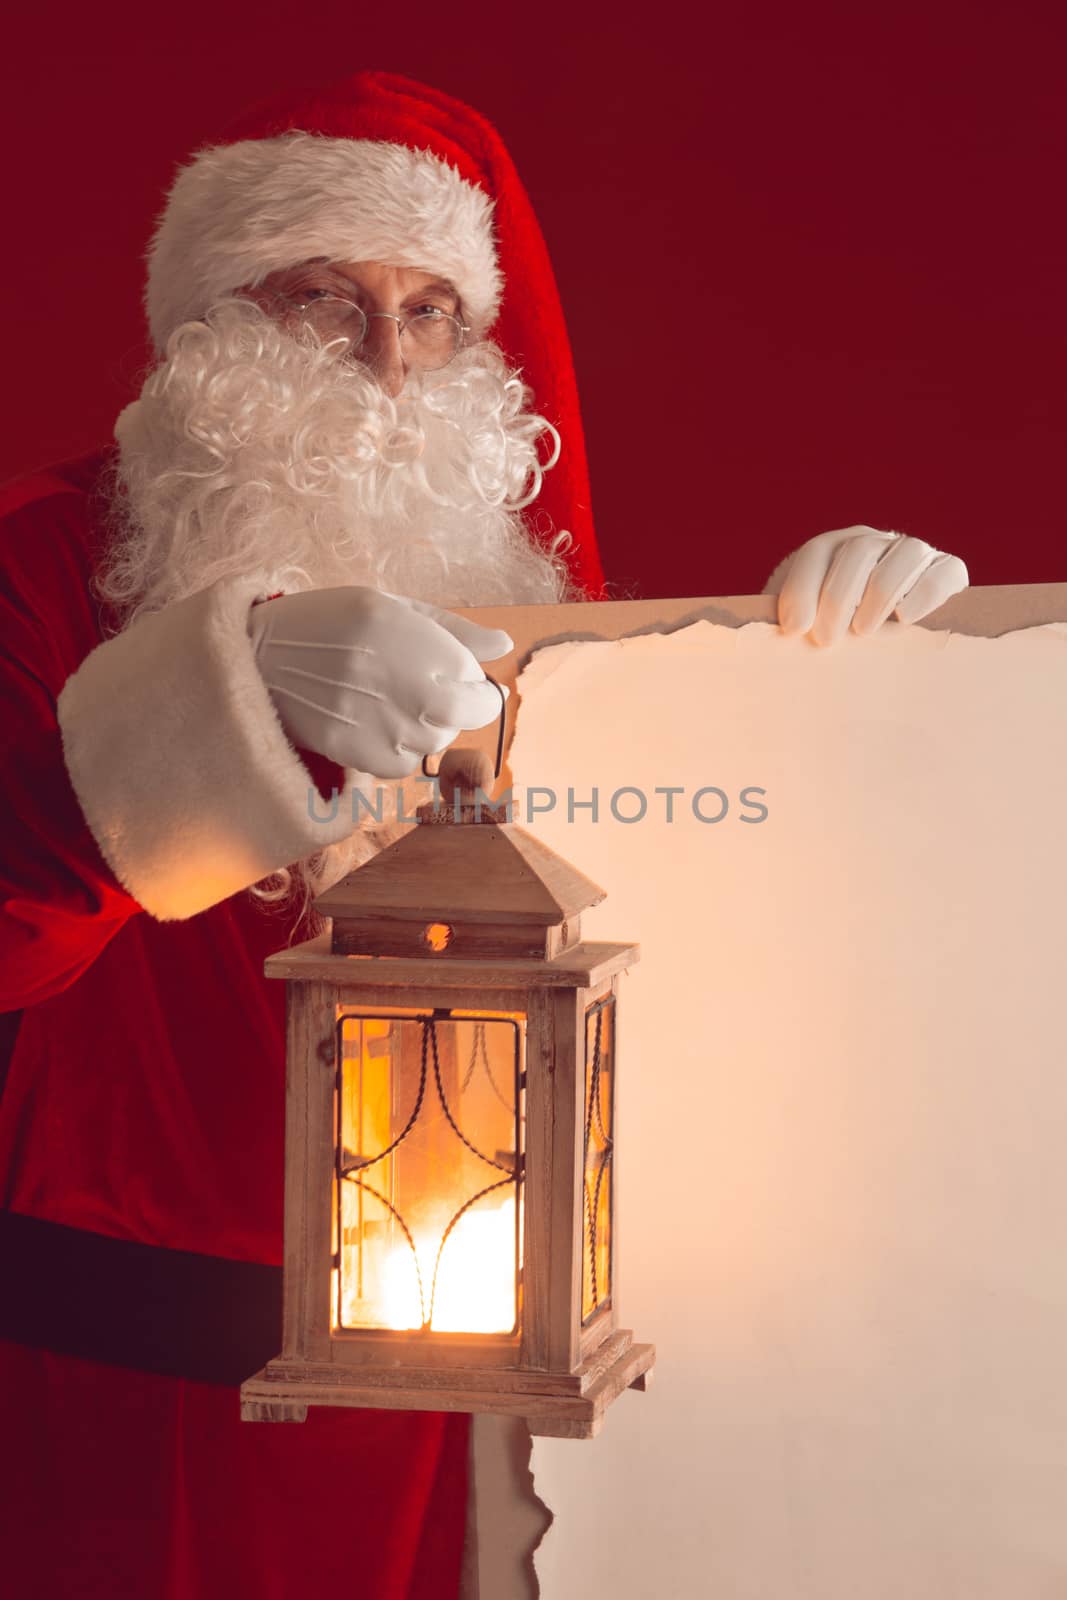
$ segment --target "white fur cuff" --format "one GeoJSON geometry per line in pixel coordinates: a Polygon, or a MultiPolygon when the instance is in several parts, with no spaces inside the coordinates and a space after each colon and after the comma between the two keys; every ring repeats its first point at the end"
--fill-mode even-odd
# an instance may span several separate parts
{"type": "Polygon", "coordinates": [[[64,686],[57,705],[67,767],[82,810],[106,860],[131,895],[158,920],[187,919],[275,871],[351,834],[350,775],[334,821],[314,821],[309,810],[310,777],[285,735],[257,667],[247,629],[248,607],[264,590],[255,578],[226,580],[197,595],[137,620],[127,631],[95,648],[64,686]]]}

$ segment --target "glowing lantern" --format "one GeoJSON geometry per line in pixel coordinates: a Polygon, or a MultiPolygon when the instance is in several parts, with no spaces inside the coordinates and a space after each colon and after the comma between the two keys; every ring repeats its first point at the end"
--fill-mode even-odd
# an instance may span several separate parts
{"type": "Polygon", "coordinates": [[[468,761],[467,788],[457,792],[442,768],[443,807],[421,807],[417,827],[320,898],[316,908],[333,919],[332,932],[269,958],[266,972],[289,983],[283,1352],[242,1386],[242,1416],[249,1420],[303,1420],[310,1405],[494,1412],[524,1417],[535,1434],[592,1438],[619,1392],[649,1383],[656,1351],[617,1326],[618,1260],[616,1114],[618,980],[639,955],[637,945],[580,942],[579,915],[604,892],[495,808],[472,801],[488,779],[488,765],[473,778],[468,761]]]}

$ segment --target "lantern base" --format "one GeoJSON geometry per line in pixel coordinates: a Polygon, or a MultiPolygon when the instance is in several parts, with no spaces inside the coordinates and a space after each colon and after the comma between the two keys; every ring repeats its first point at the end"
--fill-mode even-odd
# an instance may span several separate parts
{"type": "Polygon", "coordinates": [[[656,1351],[652,1344],[633,1344],[630,1330],[619,1330],[574,1374],[552,1374],[515,1368],[483,1369],[349,1366],[280,1356],[241,1385],[241,1418],[247,1421],[304,1421],[310,1404],[358,1408],[487,1413],[525,1418],[532,1435],[585,1439],[599,1433],[608,1407],[626,1387],[645,1390],[651,1383],[656,1351]]]}

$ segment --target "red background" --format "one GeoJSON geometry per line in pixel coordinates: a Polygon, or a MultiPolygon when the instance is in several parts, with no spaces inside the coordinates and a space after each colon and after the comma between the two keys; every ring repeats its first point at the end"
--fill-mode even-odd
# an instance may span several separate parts
{"type": "Polygon", "coordinates": [[[625,12],[592,5],[262,4],[255,8],[195,3],[162,9],[25,7],[6,37],[5,149],[13,159],[2,286],[9,315],[5,368],[8,404],[0,473],[9,476],[104,441],[142,366],[139,257],[173,165],[250,99],[371,65],[423,78],[474,104],[501,127],[541,217],[567,308],[585,414],[597,521],[609,577],[633,594],[729,593],[758,590],[775,560],[815,532],[860,521],[919,534],[967,559],[973,583],[1062,580],[1064,389],[1064,8],[1060,0],[869,6],[770,0],[761,5],[625,12]]]}

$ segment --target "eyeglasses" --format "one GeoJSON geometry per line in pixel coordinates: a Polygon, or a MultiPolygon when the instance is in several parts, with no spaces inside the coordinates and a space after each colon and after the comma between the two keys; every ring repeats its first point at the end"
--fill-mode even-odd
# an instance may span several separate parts
{"type": "Polygon", "coordinates": [[[457,317],[438,308],[428,307],[408,316],[379,312],[367,313],[358,305],[343,297],[327,293],[287,297],[286,303],[299,319],[302,327],[310,329],[324,346],[342,339],[351,353],[358,353],[366,340],[370,319],[379,318],[395,321],[406,360],[424,370],[436,370],[449,364],[458,352],[471,329],[457,317]]]}

